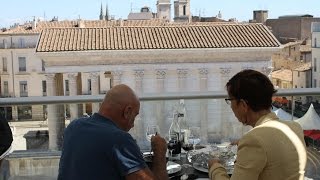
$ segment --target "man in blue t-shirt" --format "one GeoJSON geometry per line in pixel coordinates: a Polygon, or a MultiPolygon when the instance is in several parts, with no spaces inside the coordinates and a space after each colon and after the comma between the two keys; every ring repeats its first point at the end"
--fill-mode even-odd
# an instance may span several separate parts
{"type": "Polygon", "coordinates": [[[165,156],[166,150],[166,143],[164,139],[158,135],[152,137],[151,142],[154,154],[152,167],[152,171],[149,169],[144,161],[139,148],[132,137],[128,132],[134,125],[135,117],[139,114],[140,104],[139,100],[131,88],[125,85],[117,85],[108,91],[98,113],[96,113],[91,117],[80,118],[70,123],[66,129],[64,135],[64,140],[62,153],[59,166],[59,171],[58,180],[98,180],[102,179],[119,180],[125,179],[128,180],[136,179],[143,180],[151,180],[155,179],[162,180],[168,179],[166,168],[166,160],[165,156]]]}

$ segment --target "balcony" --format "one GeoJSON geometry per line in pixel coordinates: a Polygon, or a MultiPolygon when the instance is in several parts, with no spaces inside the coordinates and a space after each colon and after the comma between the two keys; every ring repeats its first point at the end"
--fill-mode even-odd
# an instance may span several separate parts
{"type": "MultiPolygon", "coordinates": [[[[56,179],[60,155],[60,151],[54,150],[48,150],[50,138],[50,129],[48,134],[42,132],[47,131],[53,121],[57,122],[52,125],[67,126],[71,119],[76,116],[80,116],[86,113],[90,114],[93,110],[93,105],[103,101],[104,95],[82,95],[79,96],[31,97],[9,98],[3,98],[0,102],[0,107],[28,106],[32,106],[32,118],[43,119],[39,121],[24,121],[26,122],[15,121],[17,114],[13,113],[13,121],[9,123],[13,127],[14,135],[13,152],[7,157],[0,175],[0,178],[6,179],[10,178],[15,179],[56,179]],[[28,146],[24,137],[29,132],[29,134],[38,134],[32,142],[32,146],[28,146]],[[50,114],[50,108],[53,106],[64,109],[57,111],[57,114],[50,114]]],[[[168,131],[171,121],[173,107],[177,103],[179,99],[185,99],[187,111],[187,122],[191,125],[196,125],[201,126],[204,130],[201,138],[203,143],[219,143],[223,139],[227,139],[231,140],[240,138],[248,129],[240,124],[232,114],[231,108],[225,103],[223,98],[227,97],[226,91],[216,91],[214,92],[171,93],[153,94],[145,94],[139,95],[141,102],[140,116],[136,120],[135,127],[130,132],[137,141],[142,150],[147,150],[150,148],[145,136],[144,127],[150,122],[161,122],[160,133],[164,136],[168,131]]],[[[317,149],[316,144],[311,144],[308,150],[308,164],[306,176],[315,179],[319,178],[320,164],[320,154],[317,149]]],[[[320,88],[280,90],[276,96],[292,98],[296,96],[320,96],[320,88]]]]}

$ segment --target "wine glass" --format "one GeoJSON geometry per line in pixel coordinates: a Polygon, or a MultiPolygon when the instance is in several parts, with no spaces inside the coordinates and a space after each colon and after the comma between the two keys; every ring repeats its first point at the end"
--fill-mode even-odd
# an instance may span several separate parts
{"type": "Polygon", "coordinates": [[[189,141],[190,134],[190,130],[188,129],[185,130],[183,135],[184,135],[183,139],[182,148],[186,151],[188,152],[189,151],[193,149],[193,143],[189,141]]]}
{"type": "MultiPolygon", "coordinates": [[[[158,134],[160,134],[159,126],[157,125],[148,125],[147,128],[146,134],[146,138],[150,143],[151,141],[152,136],[154,136],[158,134]]],[[[152,148],[150,151],[150,155],[152,152],[152,148]]]]}
{"type": "Polygon", "coordinates": [[[147,128],[146,134],[146,138],[150,143],[151,141],[151,137],[156,135],[160,133],[159,126],[157,125],[148,125],[147,128]]]}
{"type": "Polygon", "coordinates": [[[201,139],[200,141],[200,127],[190,127],[189,130],[190,130],[190,134],[188,138],[189,143],[192,144],[193,144],[193,150],[195,150],[195,146],[200,143],[201,139]]]}
{"type": "Polygon", "coordinates": [[[174,159],[173,154],[177,154],[181,150],[181,146],[179,141],[179,134],[169,134],[167,148],[168,146],[169,154],[169,161],[175,160],[174,159]]]}

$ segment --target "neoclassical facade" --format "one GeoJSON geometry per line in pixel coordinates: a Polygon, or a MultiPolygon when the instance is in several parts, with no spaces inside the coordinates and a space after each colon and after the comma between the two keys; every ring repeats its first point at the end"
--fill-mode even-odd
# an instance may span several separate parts
{"type": "MultiPolygon", "coordinates": [[[[45,65],[45,71],[49,79],[53,76],[58,79],[52,84],[52,88],[63,87],[63,82],[68,79],[70,95],[76,95],[87,87],[84,82],[91,82],[91,91],[93,95],[104,93],[112,86],[122,83],[127,84],[139,94],[148,93],[220,91],[224,90],[226,82],[236,73],[244,69],[255,69],[269,75],[271,71],[271,57],[273,53],[279,51],[279,43],[265,26],[258,24],[214,24],[202,26],[139,27],[78,28],[52,29],[47,29],[42,32],[36,50],[36,56],[43,60],[45,65]]],[[[187,122],[190,126],[201,126],[202,140],[206,142],[216,142],[222,139],[238,138],[247,130],[237,121],[228,105],[222,99],[210,99],[206,100],[186,100],[187,122]]],[[[157,101],[153,102],[142,102],[140,114],[131,132],[142,146],[146,144],[145,131],[147,124],[158,124],[163,135],[167,134],[172,118],[173,107],[176,101],[157,101]]],[[[63,124],[65,119],[56,117],[55,121],[50,119],[49,131],[50,139],[59,139],[50,141],[52,150],[59,146],[60,128],[57,124],[63,124]]],[[[58,104],[48,108],[48,115],[57,113],[59,109],[58,104]]],[[[77,106],[70,106],[70,114],[75,117],[79,110],[77,106]]],[[[92,112],[97,112],[99,105],[92,105],[92,112]]],[[[54,92],[48,92],[48,95],[60,95],[54,92]]]]}

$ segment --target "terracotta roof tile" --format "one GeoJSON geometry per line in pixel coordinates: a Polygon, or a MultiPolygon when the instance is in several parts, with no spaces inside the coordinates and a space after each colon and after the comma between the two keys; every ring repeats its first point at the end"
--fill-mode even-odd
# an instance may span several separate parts
{"type": "Polygon", "coordinates": [[[294,71],[300,71],[301,72],[309,70],[312,68],[311,62],[307,62],[309,63],[305,63],[301,65],[294,69],[294,71]]]}
{"type": "Polygon", "coordinates": [[[271,73],[271,77],[274,79],[279,79],[285,81],[291,82],[292,80],[292,71],[288,69],[281,69],[279,70],[274,71],[271,73]]]}
{"type": "Polygon", "coordinates": [[[264,25],[260,24],[210,24],[199,26],[200,25],[170,26],[140,26],[134,27],[120,26],[100,28],[60,28],[44,29],[41,34],[39,42],[37,46],[37,52],[49,52],[72,51],[95,50],[126,50],[149,49],[173,49],[196,48],[228,48],[251,47],[279,47],[280,43],[276,39],[264,25]]]}

